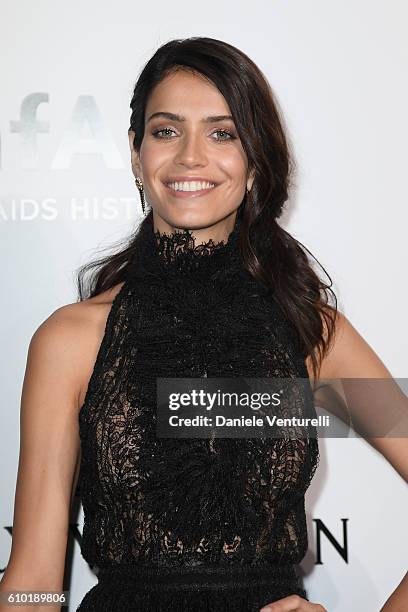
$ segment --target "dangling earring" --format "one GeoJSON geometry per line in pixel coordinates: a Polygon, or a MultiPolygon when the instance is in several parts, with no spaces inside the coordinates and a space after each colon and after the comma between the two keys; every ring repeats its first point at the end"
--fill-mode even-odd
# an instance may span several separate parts
{"type": "Polygon", "coordinates": [[[136,185],[139,191],[140,198],[142,207],[143,214],[147,214],[145,212],[145,203],[144,192],[143,183],[139,176],[135,180],[136,185]]]}

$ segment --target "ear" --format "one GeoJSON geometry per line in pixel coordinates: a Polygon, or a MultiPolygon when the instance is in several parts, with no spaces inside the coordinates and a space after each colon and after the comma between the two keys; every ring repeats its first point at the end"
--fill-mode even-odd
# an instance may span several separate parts
{"type": "Polygon", "coordinates": [[[135,177],[140,177],[143,181],[140,159],[138,152],[134,148],[133,141],[134,143],[135,132],[129,128],[128,132],[129,146],[131,154],[131,160],[132,170],[135,177]]]}
{"type": "Polygon", "coordinates": [[[252,187],[255,177],[255,170],[253,169],[250,173],[247,179],[247,190],[250,191],[252,187]]]}

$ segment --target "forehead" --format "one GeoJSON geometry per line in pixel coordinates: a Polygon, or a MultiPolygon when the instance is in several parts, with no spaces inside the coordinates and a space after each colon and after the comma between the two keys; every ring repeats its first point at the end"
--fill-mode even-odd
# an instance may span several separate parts
{"type": "Polygon", "coordinates": [[[153,90],[148,100],[146,108],[146,117],[152,113],[161,111],[166,112],[170,112],[183,115],[188,119],[200,118],[204,115],[215,114],[228,114],[230,110],[224,97],[216,87],[202,76],[184,71],[178,71],[165,77],[153,90]]]}

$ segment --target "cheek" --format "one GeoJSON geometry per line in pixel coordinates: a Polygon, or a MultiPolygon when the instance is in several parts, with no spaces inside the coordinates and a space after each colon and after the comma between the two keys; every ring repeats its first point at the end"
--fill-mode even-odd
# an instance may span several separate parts
{"type": "Polygon", "coordinates": [[[165,162],[165,156],[158,149],[153,146],[147,145],[142,145],[140,153],[140,158],[144,179],[146,183],[150,183],[154,182],[157,174],[165,162]]]}
{"type": "Polygon", "coordinates": [[[219,165],[222,170],[224,174],[228,176],[230,180],[237,184],[245,183],[246,177],[247,165],[245,160],[239,152],[237,151],[235,155],[221,157],[219,161],[219,165]]]}

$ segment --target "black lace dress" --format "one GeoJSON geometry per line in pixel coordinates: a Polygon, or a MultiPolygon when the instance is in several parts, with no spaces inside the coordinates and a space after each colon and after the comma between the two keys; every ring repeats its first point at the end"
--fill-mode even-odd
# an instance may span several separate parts
{"type": "Polygon", "coordinates": [[[84,510],[84,522],[81,555],[98,573],[98,583],[85,595],[77,611],[129,611],[168,612],[205,611],[258,612],[263,605],[294,593],[307,598],[297,567],[306,554],[308,543],[304,498],[319,461],[318,439],[312,436],[294,439],[276,438],[173,439],[156,437],[156,377],[252,377],[307,378],[308,374],[296,334],[267,289],[242,268],[239,247],[239,219],[227,241],[196,245],[188,231],[168,235],[155,232],[149,217],[141,227],[133,260],[128,268],[126,280],[114,300],[107,319],[105,332],[79,418],[82,457],[78,486],[84,510]]]}

